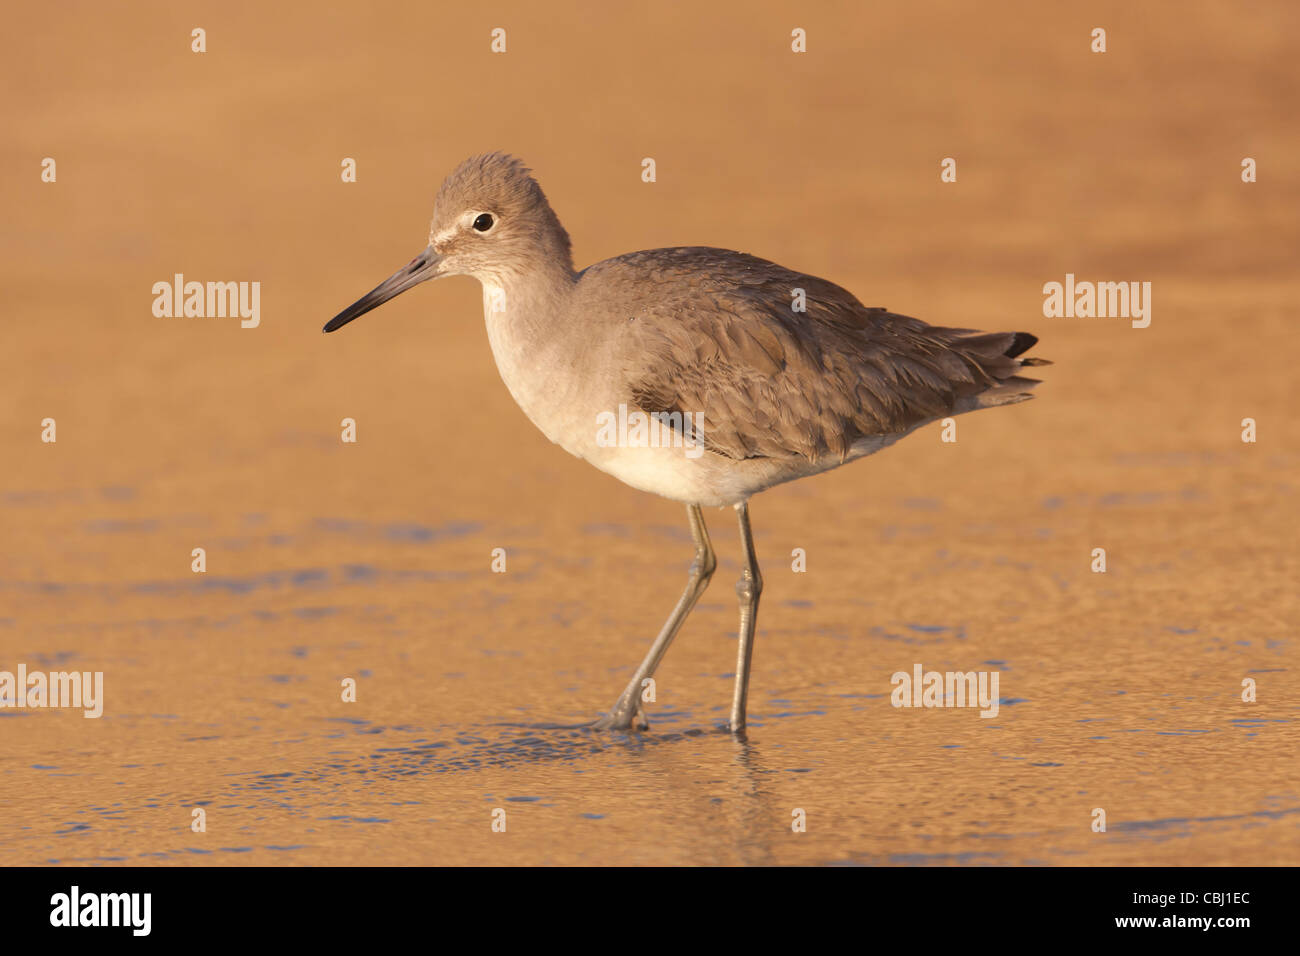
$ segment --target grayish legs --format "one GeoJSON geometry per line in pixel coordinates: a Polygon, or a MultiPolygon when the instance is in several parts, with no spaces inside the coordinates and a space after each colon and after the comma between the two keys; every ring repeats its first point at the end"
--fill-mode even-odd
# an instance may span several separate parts
{"type": "MultiPolygon", "coordinates": [[[[679,600],[644,659],[610,713],[591,725],[596,729],[631,729],[634,725],[640,730],[648,726],[641,708],[642,681],[652,676],[685,619],[705,590],[716,567],[716,558],[709,539],[700,507],[696,505],[687,505],[691,532],[696,548],[695,558],[691,566],[687,584],[679,600]]],[[[748,527],[742,516],[742,529],[747,535],[748,527]]],[[[740,699],[743,723],[743,695],[740,699]]]]}
{"type": "Polygon", "coordinates": [[[740,603],[739,639],[735,686],[730,719],[731,732],[736,733],[744,730],[746,721],[746,705],[758,603],[762,588],[762,579],[757,562],[748,515],[747,501],[736,505],[741,543],[744,554],[744,565],[742,576],[735,586],[740,603]]]}

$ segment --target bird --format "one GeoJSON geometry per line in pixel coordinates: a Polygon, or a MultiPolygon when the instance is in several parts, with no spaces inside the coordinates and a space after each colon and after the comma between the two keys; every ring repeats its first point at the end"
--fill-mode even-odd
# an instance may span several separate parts
{"type": "Polygon", "coordinates": [[[575,270],[569,236],[527,165],[499,151],[472,156],[454,169],[437,190],[427,246],[411,262],[332,318],[322,331],[332,333],[410,288],[445,276],[468,275],[481,282],[487,338],[502,380],[525,415],[550,441],[628,485],[685,504],[694,550],[685,588],[648,652],[609,711],[588,726],[598,730],[648,730],[643,692],[718,564],[704,520],[703,508],[734,509],[743,559],[736,590],[739,607],[737,662],[727,730],[744,736],[758,603],[763,586],[749,518],[750,497],[776,485],[826,471],[881,450],[926,424],[966,412],[1025,401],[1039,381],[1019,374],[1026,367],[1051,363],[1025,354],[1038,340],[1033,334],[939,327],[862,302],[835,283],[742,252],[705,246],[661,248],[627,253],[575,270]]]}

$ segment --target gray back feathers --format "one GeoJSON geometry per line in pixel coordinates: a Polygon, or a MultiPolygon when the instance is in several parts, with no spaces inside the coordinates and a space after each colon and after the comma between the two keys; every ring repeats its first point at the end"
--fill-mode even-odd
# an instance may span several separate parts
{"type": "Polygon", "coordinates": [[[1015,357],[1036,341],[1026,333],[986,333],[930,326],[917,319],[865,306],[840,286],[746,254],[703,246],[637,252],[601,263],[583,273],[579,286],[598,283],[608,301],[615,286],[624,294],[611,296],[629,311],[626,333],[626,389],[631,403],[645,412],[704,413],[703,442],[711,451],[735,459],[763,457],[848,458],[863,438],[899,435],[927,421],[979,407],[1022,400],[1037,381],[1016,376],[1022,365],[1044,363],[1015,357]],[[794,312],[795,289],[804,290],[806,312],[794,312]]]}

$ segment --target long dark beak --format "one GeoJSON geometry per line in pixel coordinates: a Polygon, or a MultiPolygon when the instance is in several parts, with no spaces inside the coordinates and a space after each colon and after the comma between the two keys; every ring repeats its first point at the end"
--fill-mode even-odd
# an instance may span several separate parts
{"type": "Polygon", "coordinates": [[[371,291],[335,316],[324,326],[323,331],[327,333],[335,331],[361,315],[379,306],[415,285],[438,276],[438,268],[441,258],[430,245],[405,267],[387,279],[371,291]]]}

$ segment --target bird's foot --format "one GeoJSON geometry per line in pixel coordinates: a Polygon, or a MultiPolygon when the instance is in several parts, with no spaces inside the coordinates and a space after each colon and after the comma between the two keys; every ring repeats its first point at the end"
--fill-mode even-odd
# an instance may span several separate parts
{"type": "Polygon", "coordinates": [[[644,731],[650,727],[638,696],[631,701],[625,696],[619,699],[609,713],[590,724],[592,730],[644,731]]]}

